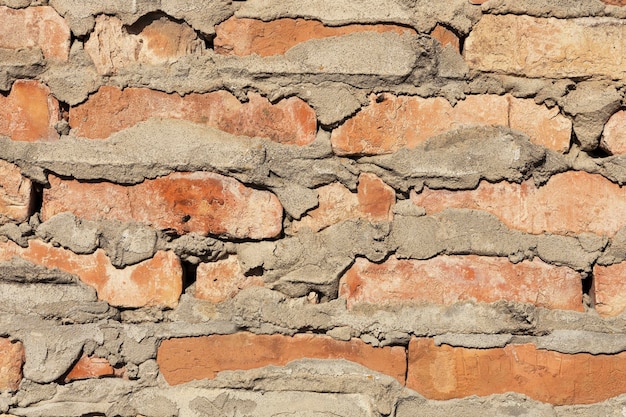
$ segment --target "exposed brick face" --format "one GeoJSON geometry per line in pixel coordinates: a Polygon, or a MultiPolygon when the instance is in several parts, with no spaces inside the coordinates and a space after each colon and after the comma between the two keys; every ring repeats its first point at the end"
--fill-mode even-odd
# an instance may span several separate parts
{"type": "Polygon", "coordinates": [[[623,65],[615,57],[614,51],[623,49],[623,39],[626,29],[619,19],[609,19],[599,22],[592,18],[566,19],[542,18],[509,14],[510,15],[484,15],[466,39],[464,53],[468,65],[473,69],[491,72],[522,75],[528,77],[578,77],[595,75],[622,78],[625,72],[623,65]]]}
{"type": "Polygon", "coordinates": [[[262,56],[268,56],[284,54],[287,50],[300,43],[315,39],[346,35],[351,33],[368,31],[381,33],[391,31],[401,34],[415,34],[416,32],[412,29],[400,26],[383,24],[370,25],[366,24],[331,27],[324,26],[321,22],[313,20],[283,18],[267,22],[254,19],[233,17],[216,26],[216,37],[214,41],[215,49],[217,53],[228,55],[245,55],[256,54],[262,56]]]}
{"type": "Polygon", "coordinates": [[[235,296],[240,290],[253,286],[263,286],[264,282],[261,277],[246,277],[242,270],[236,255],[230,255],[225,259],[207,263],[201,263],[197,266],[195,289],[194,297],[215,303],[219,303],[235,296]]]}
{"type": "Polygon", "coordinates": [[[102,358],[83,355],[69,371],[65,378],[65,382],[70,382],[76,380],[86,379],[110,376],[115,376],[115,371],[106,358],[102,358]]]}
{"type": "Polygon", "coordinates": [[[158,251],[153,258],[134,265],[119,269],[114,267],[102,249],[88,255],[78,255],[68,250],[54,247],[36,240],[30,240],[28,248],[23,248],[10,241],[5,243],[0,242],[0,261],[7,261],[16,256],[38,265],[48,268],[57,268],[62,271],[78,276],[82,282],[95,288],[99,299],[106,301],[113,306],[130,307],[159,306],[164,307],[175,307],[182,291],[182,269],[179,259],[171,252],[158,251]]]}
{"type": "Polygon", "coordinates": [[[605,125],[604,128],[601,141],[601,147],[613,155],[626,153],[626,111],[621,110],[612,115],[605,125]]]}
{"type": "Polygon", "coordinates": [[[231,178],[207,172],[176,173],[131,186],[124,186],[107,182],[89,183],[50,177],[51,188],[45,190],[42,214],[45,220],[59,213],[69,211],[80,217],[92,220],[106,219],[124,221],[136,221],[161,229],[172,229],[181,234],[193,232],[243,238],[261,239],[274,237],[282,231],[282,207],[276,196],[269,192],[251,189],[231,178]]]}
{"type": "Polygon", "coordinates": [[[460,41],[458,37],[455,33],[448,29],[444,26],[437,24],[433,30],[431,31],[430,36],[438,40],[441,44],[443,48],[449,45],[457,51],[460,51],[460,41]]]}
{"type": "Polygon", "coordinates": [[[25,354],[23,345],[20,341],[13,342],[7,338],[0,338],[0,391],[15,391],[19,388],[22,378],[22,367],[24,363],[25,354]]]}
{"type": "Polygon", "coordinates": [[[32,182],[27,178],[23,177],[20,168],[10,163],[0,160],[0,225],[4,224],[11,221],[21,222],[26,220],[30,214],[32,202],[32,182]]]}
{"type": "Polygon", "coordinates": [[[372,263],[360,257],[340,281],[339,296],[346,298],[349,308],[358,303],[369,303],[377,305],[394,304],[409,304],[418,305],[426,303],[449,305],[465,300],[474,300],[478,302],[494,302],[500,300],[505,300],[535,304],[540,307],[583,311],[581,275],[566,267],[558,267],[546,264],[539,260],[525,261],[515,264],[504,258],[468,255],[466,256],[441,256],[427,260],[399,260],[393,257],[381,264],[372,263]]]}
{"type": "Polygon", "coordinates": [[[224,370],[246,370],[271,365],[282,366],[294,360],[306,358],[319,359],[343,359],[355,362],[373,370],[389,375],[404,383],[406,364],[405,350],[401,347],[390,347],[376,348],[366,344],[357,338],[347,341],[338,341],[326,336],[300,334],[295,336],[273,335],[256,335],[248,333],[238,333],[230,335],[215,335],[203,337],[183,338],[164,340],[158,349],[157,358],[161,374],[171,386],[199,379],[214,378],[217,373],[224,370]]]}
{"type": "Polygon", "coordinates": [[[622,313],[626,308],[626,281],[624,278],[626,275],[626,262],[622,262],[614,265],[606,266],[595,265],[593,270],[594,274],[593,279],[593,296],[596,310],[602,317],[615,317],[622,313]]]}
{"type": "Polygon", "coordinates": [[[563,151],[569,148],[572,125],[570,120],[559,114],[558,108],[548,109],[544,106],[535,104],[533,100],[515,98],[510,96],[482,95],[469,96],[452,107],[446,99],[438,97],[425,99],[413,96],[396,96],[385,94],[378,96],[372,96],[370,104],[338,128],[333,131],[331,139],[334,151],[339,155],[391,153],[403,148],[413,148],[432,137],[462,126],[473,125],[495,125],[506,126],[526,133],[532,142],[557,151],[563,151]]]}
{"type": "Polygon", "coordinates": [[[538,349],[532,344],[510,345],[503,348],[480,349],[457,348],[444,345],[436,347],[432,339],[415,338],[410,341],[409,350],[407,387],[416,391],[427,398],[439,400],[464,397],[472,395],[485,396],[510,392],[518,392],[536,400],[557,405],[572,404],[587,404],[602,401],[621,394],[626,390],[625,365],[626,353],[620,353],[615,355],[567,354],[538,349]]]}
{"type": "Polygon", "coordinates": [[[0,28],[0,48],[9,49],[33,49],[37,48],[41,50],[44,58],[54,61],[67,61],[69,55],[70,39],[70,28],[63,19],[52,7],[45,6],[16,9],[0,6],[0,20],[3,24],[0,28]]]}
{"type": "Polygon", "coordinates": [[[252,93],[248,94],[249,102],[241,104],[231,93],[223,91],[204,94],[190,94],[183,97],[142,88],[129,88],[121,90],[116,87],[104,86],[85,103],[70,109],[70,125],[77,136],[97,139],[106,138],[116,132],[151,118],[164,118],[181,119],[217,128],[232,134],[256,137],[263,137],[280,143],[306,145],[315,139],[317,125],[315,111],[303,101],[294,97],[284,99],[273,105],[266,99],[257,94],[252,93]]]}
{"type": "Polygon", "coordinates": [[[412,194],[412,199],[416,205],[424,207],[428,213],[436,213],[448,208],[460,208],[484,210],[495,215],[511,228],[535,234],[547,233],[562,234],[576,234],[587,232],[612,236],[626,224],[626,190],[599,175],[575,171],[569,171],[564,173],[554,175],[544,186],[536,187],[531,179],[520,184],[504,182],[495,183],[481,182],[476,190],[462,191],[434,190],[426,188],[419,194],[412,194]]]}
{"type": "Polygon", "coordinates": [[[7,136],[16,141],[47,141],[59,139],[59,135],[54,126],[60,120],[59,111],[59,102],[52,96],[48,87],[34,80],[17,80],[13,85],[10,94],[6,97],[0,96],[0,135],[7,136]]]}

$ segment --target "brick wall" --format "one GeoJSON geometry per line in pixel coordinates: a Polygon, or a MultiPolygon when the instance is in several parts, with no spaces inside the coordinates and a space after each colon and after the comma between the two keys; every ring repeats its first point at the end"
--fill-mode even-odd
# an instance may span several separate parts
{"type": "Polygon", "coordinates": [[[135,2],[57,0],[0,0],[0,416],[122,416],[126,417],[215,416],[622,416],[626,411],[626,184],[626,2],[617,0],[535,1],[503,0],[389,1],[149,0],[135,2]]]}

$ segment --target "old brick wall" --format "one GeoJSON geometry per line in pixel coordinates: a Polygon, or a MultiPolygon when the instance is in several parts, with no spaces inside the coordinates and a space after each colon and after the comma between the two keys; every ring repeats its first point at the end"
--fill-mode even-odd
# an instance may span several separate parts
{"type": "Polygon", "coordinates": [[[626,174],[626,8],[623,0],[280,0],[0,0],[0,415],[29,417],[86,416],[162,417],[179,416],[626,416],[626,174]]]}

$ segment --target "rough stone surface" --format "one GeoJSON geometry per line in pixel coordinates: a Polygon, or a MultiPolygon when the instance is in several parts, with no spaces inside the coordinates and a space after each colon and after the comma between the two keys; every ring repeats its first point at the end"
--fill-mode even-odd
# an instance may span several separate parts
{"type": "Polygon", "coordinates": [[[505,258],[492,258],[470,255],[466,256],[443,256],[423,261],[389,259],[381,264],[374,264],[362,258],[357,259],[354,265],[341,280],[339,295],[346,298],[349,307],[359,303],[381,304],[396,303],[408,303],[412,304],[429,303],[449,305],[462,300],[474,300],[480,302],[494,302],[500,299],[534,304],[541,307],[567,309],[582,311],[582,292],[580,275],[568,268],[551,266],[539,261],[524,261],[515,265],[505,258]],[[487,293],[483,288],[492,288],[487,293]]]}
{"type": "Polygon", "coordinates": [[[52,95],[48,87],[34,80],[19,80],[13,83],[10,94],[6,97],[0,96],[0,135],[5,135],[16,141],[49,141],[58,139],[59,135],[55,129],[55,125],[59,122],[59,103],[52,95]]]}
{"type": "Polygon", "coordinates": [[[185,119],[193,122],[214,127],[236,135],[264,137],[282,143],[304,145],[315,140],[316,128],[315,112],[305,103],[294,97],[283,100],[273,105],[258,94],[250,93],[248,97],[249,101],[242,104],[232,95],[224,91],[205,94],[193,94],[182,97],[175,94],[167,94],[147,89],[138,89],[130,88],[122,90],[114,87],[103,87],[84,104],[70,109],[70,124],[75,135],[90,138],[107,138],[113,133],[151,118],[185,119]]]}
{"type": "Polygon", "coordinates": [[[409,369],[407,377],[407,386],[428,398],[441,400],[476,395],[482,396],[512,391],[527,395],[536,400],[557,405],[572,404],[586,404],[602,401],[623,393],[623,378],[617,376],[625,354],[595,356],[583,353],[569,355],[537,349],[533,344],[509,345],[504,348],[486,349],[481,350],[477,349],[453,348],[445,345],[436,347],[431,339],[413,338],[409,346],[409,369]],[[608,373],[601,370],[613,368],[615,373],[608,373]],[[488,378],[479,375],[480,368],[488,378]]]}
{"type": "Polygon", "coordinates": [[[284,365],[293,360],[304,358],[331,359],[344,359],[355,362],[379,372],[392,376],[402,383],[404,382],[405,369],[405,350],[399,347],[374,348],[357,339],[346,342],[334,340],[326,336],[304,335],[289,336],[273,335],[256,335],[245,333],[238,333],[233,335],[219,335],[195,338],[170,339],[162,342],[157,355],[160,370],[167,382],[171,385],[181,384],[195,379],[214,378],[217,373],[226,370],[252,369],[268,365],[284,365]],[[231,353],[242,346],[248,347],[239,356],[231,353]]]}
{"type": "Polygon", "coordinates": [[[14,342],[7,338],[0,338],[0,391],[10,390],[11,391],[16,391],[19,387],[22,377],[22,366],[24,362],[24,351],[23,344],[18,341],[14,342]]]}
{"type": "Polygon", "coordinates": [[[18,167],[12,164],[0,160],[0,224],[4,224],[13,221],[21,222],[27,219],[31,211],[32,188],[32,184],[30,180],[23,177],[18,167]]]}
{"type": "Polygon", "coordinates": [[[50,181],[53,186],[45,191],[42,213],[44,221],[59,213],[69,211],[80,217],[90,220],[106,219],[123,221],[131,220],[147,224],[160,229],[172,229],[181,234],[190,232],[256,239],[273,237],[279,234],[282,228],[282,208],[276,197],[269,192],[253,190],[244,186],[235,180],[217,174],[199,172],[195,173],[177,173],[130,187],[109,183],[84,183],[52,177],[50,181]]]}

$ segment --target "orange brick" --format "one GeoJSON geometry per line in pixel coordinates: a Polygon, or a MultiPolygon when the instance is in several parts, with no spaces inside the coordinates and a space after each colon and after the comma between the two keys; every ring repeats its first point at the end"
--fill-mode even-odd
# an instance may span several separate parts
{"type": "Polygon", "coordinates": [[[60,137],[54,126],[60,120],[59,113],[59,102],[52,96],[48,87],[34,80],[19,80],[14,82],[10,94],[6,97],[0,96],[0,135],[5,135],[16,141],[45,141],[56,140],[60,137]]]}
{"type": "Polygon", "coordinates": [[[612,115],[605,125],[601,141],[601,147],[605,150],[614,155],[617,154],[621,154],[626,152],[626,111],[621,110],[612,115]]]}
{"type": "Polygon", "coordinates": [[[80,217],[92,220],[103,220],[136,221],[161,229],[172,229],[182,234],[192,232],[228,236],[238,238],[264,239],[277,236],[282,231],[282,207],[275,194],[246,187],[234,179],[217,174],[205,172],[176,173],[131,186],[126,186],[105,182],[94,183],[60,179],[51,175],[49,179],[51,188],[44,190],[42,213],[44,221],[59,213],[69,211],[80,217]]]}
{"type": "Polygon", "coordinates": [[[372,221],[391,221],[393,218],[392,208],[395,203],[395,191],[374,174],[366,173],[362,173],[359,177],[359,181],[357,187],[357,195],[360,211],[364,217],[372,221]]]}
{"type": "Polygon", "coordinates": [[[587,404],[603,401],[626,392],[626,352],[613,355],[566,354],[545,350],[538,350],[533,344],[509,345],[503,348],[480,349],[457,348],[444,345],[436,347],[432,339],[415,338],[409,343],[407,386],[429,399],[442,400],[465,397],[472,395],[485,396],[510,392],[518,392],[539,401],[556,405],[587,404]]]}
{"type": "Polygon", "coordinates": [[[405,349],[399,346],[377,348],[367,344],[359,339],[353,339],[349,341],[339,341],[326,336],[300,334],[295,336],[273,335],[256,335],[248,333],[238,333],[230,335],[217,335],[164,340],[158,349],[157,360],[161,373],[170,386],[196,380],[213,378],[222,370],[247,370],[271,365],[282,366],[292,361],[305,358],[318,359],[343,359],[358,363],[375,371],[389,375],[404,383],[406,367],[406,358],[405,349]]]}
{"type": "Polygon", "coordinates": [[[20,342],[12,342],[7,338],[0,338],[0,391],[8,390],[10,391],[14,391],[18,390],[22,379],[22,367],[24,363],[25,354],[23,344],[20,342]]]}
{"type": "Polygon", "coordinates": [[[16,165],[0,160],[0,225],[11,221],[18,222],[22,222],[26,220],[31,212],[32,200],[32,183],[29,179],[22,176],[21,171],[16,165]]]}
{"type": "Polygon", "coordinates": [[[419,194],[412,193],[411,198],[416,205],[424,207],[429,214],[439,212],[447,208],[460,208],[484,210],[498,216],[508,227],[531,233],[579,234],[585,232],[589,232],[611,236],[626,224],[626,190],[599,175],[576,171],[570,171],[552,176],[546,184],[537,188],[531,180],[518,184],[505,182],[493,183],[482,181],[475,190],[461,191],[433,190],[426,188],[419,194]]]}
{"type": "Polygon", "coordinates": [[[241,268],[236,255],[230,255],[225,259],[214,262],[199,264],[196,272],[195,297],[215,303],[219,303],[236,295],[240,290],[253,286],[263,286],[264,282],[262,278],[258,277],[246,277],[241,268]]]}
{"type": "Polygon", "coordinates": [[[182,292],[182,268],[179,260],[173,252],[158,251],[153,258],[134,265],[119,269],[114,267],[102,249],[98,249],[93,254],[83,255],[78,255],[68,250],[54,247],[36,240],[30,240],[28,248],[23,248],[10,241],[4,243],[0,242],[0,262],[9,260],[14,257],[19,257],[33,263],[50,269],[57,268],[62,271],[78,276],[80,280],[96,289],[99,299],[106,301],[113,306],[130,307],[157,306],[168,307],[175,307],[182,292]]]}
{"type": "Polygon", "coordinates": [[[58,61],[67,61],[69,56],[70,40],[70,29],[62,17],[51,7],[45,6],[16,9],[0,6],[0,20],[2,24],[0,28],[0,48],[9,49],[30,49],[39,48],[46,59],[58,61]]]}
{"type": "Polygon", "coordinates": [[[622,313],[626,308],[626,281],[624,278],[626,275],[626,262],[607,266],[594,265],[593,288],[593,296],[596,311],[603,317],[613,317],[622,313]]]}
{"type": "Polygon", "coordinates": [[[560,114],[558,108],[548,109],[544,106],[537,105],[531,100],[514,98],[510,96],[482,95],[469,96],[452,107],[448,101],[441,97],[427,99],[413,96],[394,96],[390,94],[371,96],[371,103],[354,116],[332,132],[331,140],[334,151],[339,155],[391,153],[403,148],[414,148],[430,138],[456,128],[469,125],[499,125],[521,130],[530,137],[531,142],[559,151],[568,150],[571,132],[571,121],[560,114]]]}
{"type": "Polygon", "coordinates": [[[363,258],[358,258],[340,281],[339,296],[346,299],[349,308],[358,303],[384,304],[413,304],[432,303],[444,305],[450,305],[463,300],[473,300],[479,302],[494,302],[500,300],[507,300],[534,304],[540,307],[583,311],[581,275],[569,268],[549,265],[539,260],[525,261],[515,264],[504,258],[468,255],[466,256],[441,256],[426,260],[399,260],[393,257],[381,264],[372,263],[363,258]]]}
{"type": "Polygon", "coordinates": [[[455,33],[441,25],[437,24],[433,30],[431,31],[430,36],[437,40],[441,43],[442,47],[449,45],[457,51],[460,51],[460,41],[458,37],[455,33]]]}
{"type": "Polygon", "coordinates": [[[622,6],[626,5],[626,0],[600,0],[603,2],[610,5],[621,6],[622,6]]]}
{"type": "Polygon", "coordinates": [[[204,94],[190,94],[183,97],[176,94],[168,94],[143,88],[129,88],[121,90],[116,87],[103,86],[83,104],[70,109],[70,125],[77,136],[97,139],[105,138],[116,132],[151,118],[164,118],[181,119],[217,128],[226,132],[238,135],[267,138],[273,141],[287,144],[306,145],[315,139],[317,128],[316,114],[304,101],[295,97],[284,99],[274,105],[260,95],[253,93],[248,94],[249,102],[241,104],[231,93],[221,91],[204,94]]]}
{"type": "Polygon", "coordinates": [[[391,31],[401,34],[415,34],[416,32],[412,29],[400,26],[387,24],[357,24],[334,27],[324,26],[321,22],[313,20],[283,18],[267,22],[254,19],[232,17],[215,27],[216,37],[214,41],[215,51],[220,54],[240,56],[254,54],[262,56],[268,56],[284,54],[287,50],[300,43],[315,39],[346,35],[352,33],[369,31],[381,33],[391,31]]]}
{"type": "Polygon", "coordinates": [[[153,21],[147,25],[137,34],[129,33],[118,18],[105,15],[101,15],[96,18],[96,24],[93,32],[85,44],[85,49],[92,59],[99,73],[104,74],[116,73],[120,69],[135,63],[142,63],[154,65],[162,65],[177,61],[181,57],[203,50],[203,43],[192,28],[188,24],[174,22],[164,17],[153,21]]]}
{"type": "Polygon", "coordinates": [[[65,378],[65,382],[70,382],[75,380],[95,378],[110,376],[115,376],[115,371],[106,358],[91,357],[83,355],[72,368],[65,378]]]}

